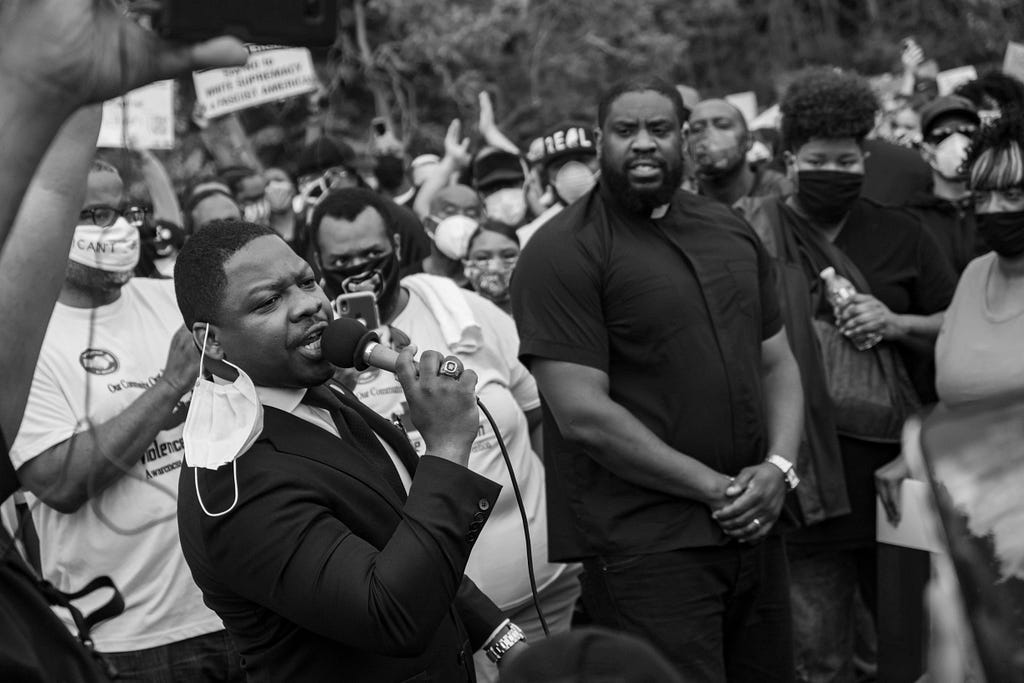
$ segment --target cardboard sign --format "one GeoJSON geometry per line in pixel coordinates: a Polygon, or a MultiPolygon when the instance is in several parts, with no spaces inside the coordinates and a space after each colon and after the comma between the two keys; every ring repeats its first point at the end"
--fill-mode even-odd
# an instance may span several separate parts
{"type": "Polygon", "coordinates": [[[901,518],[899,524],[894,525],[889,522],[880,499],[876,499],[876,538],[878,542],[936,553],[946,552],[938,533],[938,523],[930,502],[930,494],[927,483],[909,479],[902,481],[900,496],[901,518]]]}
{"type": "Polygon", "coordinates": [[[756,93],[750,91],[727,95],[723,98],[741,111],[748,125],[757,118],[758,112],[758,106],[756,93]]]}
{"type": "Polygon", "coordinates": [[[106,101],[102,110],[102,121],[97,146],[112,148],[128,147],[142,149],[171,149],[174,144],[174,80],[164,80],[134,90],[121,97],[106,101]],[[127,125],[125,125],[125,114],[127,114],[127,125]]]}
{"type": "Polygon", "coordinates": [[[1024,44],[1010,41],[1007,46],[1002,69],[1004,73],[1024,81],[1024,44]]]}
{"type": "Polygon", "coordinates": [[[199,115],[206,118],[214,118],[247,108],[315,91],[319,86],[309,51],[304,48],[271,48],[250,47],[251,54],[245,66],[240,67],[199,71],[193,74],[199,115]]]}
{"type": "Polygon", "coordinates": [[[964,83],[977,79],[978,76],[975,67],[971,65],[967,65],[939,72],[936,77],[936,81],[940,97],[941,96],[952,94],[955,89],[964,83]]]}
{"type": "Polygon", "coordinates": [[[682,84],[678,84],[676,87],[682,98],[685,107],[690,110],[701,100],[700,93],[695,89],[689,86],[682,84]]]}
{"type": "Polygon", "coordinates": [[[750,130],[767,129],[778,129],[781,123],[781,113],[779,105],[775,104],[770,107],[749,122],[749,126],[750,130]]]}

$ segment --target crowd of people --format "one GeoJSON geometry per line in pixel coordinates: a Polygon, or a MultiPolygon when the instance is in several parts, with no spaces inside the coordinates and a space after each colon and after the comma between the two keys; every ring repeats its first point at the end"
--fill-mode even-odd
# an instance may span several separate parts
{"type": "Polygon", "coordinates": [[[831,66],[800,71],[781,99],[779,128],[756,131],[727,99],[685,102],[678,88],[642,73],[580,101],[596,115],[562,122],[518,146],[498,128],[488,95],[480,94],[479,140],[463,137],[460,121],[450,122],[443,148],[410,159],[392,131],[379,136],[371,172],[345,141],[321,136],[282,168],[226,167],[177,191],[156,155],[141,151],[142,190],[126,185],[125,171],[96,157],[100,100],[156,78],[245,61],[245,50],[228,38],[189,48],[168,46],[106,7],[84,0],[37,0],[0,11],[8,43],[0,47],[2,137],[11,160],[0,184],[0,267],[8,326],[2,369],[11,386],[0,419],[5,438],[2,621],[22,636],[0,647],[0,669],[14,680],[123,681],[524,681],[575,680],[845,682],[875,680],[879,587],[876,498],[893,523],[901,518],[902,420],[933,403],[953,408],[1024,388],[1024,84],[995,71],[942,96],[916,71],[924,56],[912,40],[904,46],[900,93],[884,102],[861,75],[831,66]],[[325,334],[334,318],[356,316],[395,357],[395,370],[337,366],[325,334]],[[137,59],[105,57],[104,35],[137,59]]]}

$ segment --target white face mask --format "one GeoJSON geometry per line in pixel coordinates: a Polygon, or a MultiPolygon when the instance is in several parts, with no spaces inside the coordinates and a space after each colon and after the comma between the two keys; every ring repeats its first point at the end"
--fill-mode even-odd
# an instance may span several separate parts
{"type": "Polygon", "coordinates": [[[948,136],[935,146],[931,166],[939,175],[948,180],[957,180],[965,178],[961,168],[966,158],[970,143],[970,138],[961,133],[954,133],[948,136]]]}
{"type": "Polygon", "coordinates": [[[568,161],[557,172],[552,184],[560,199],[567,205],[572,203],[589,192],[596,183],[595,174],[584,163],[573,161],[568,161]]]}
{"type": "Polygon", "coordinates": [[[242,204],[243,219],[248,222],[262,224],[266,223],[271,211],[269,202],[265,197],[255,201],[242,204]]]}
{"type": "Polygon", "coordinates": [[[268,181],[265,192],[269,207],[271,213],[284,213],[291,209],[293,199],[296,195],[295,189],[291,182],[287,180],[274,178],[268,181]]]}
{"type": "Polygon", "coordinates": [[[107,272],[121,273],[132,271],[139,262],[140,252],[140,240],[138,230],[123,217],[119,217],[111,226],[105,228],[90,224],[78,225],[75,229],[69,255],[70,260],[79,264],[107,272]]]}
{"type": "Polygon", "coordinates": [[[773,157],[771,149],[763,142],[759,140],[755,140],[746,154],[746,159],[749,164],[755,164],[762,161],[767,162],[771,161],[773,157]]]}
{"type": "Polygon", "coordinates": [[[499,190],[485,197],[485,207],[488,216],[513,227],[517,226],[525,217],[527,207],[524,193],[522,188],[513,187],[499,190]]]}
{"type": "Polygon", "coordinates": [[[441,253],[453,260],[460,260],[466,257],[470,239],[480,225],[476,220],[460,214],[456,214],[445,218],[438,223],[433,233],[428,232],[428,236],[432,238],[441,253]]]}
{"type": "Polygon", "coordinates": [[[199,375],[192,391],[191,399],[182,434],[186,464],[195,469],[194,476],[197,497],[203,510],[208,516],[215,517],[226,514],[234,508],[238,500],[237,473],[237,458],[248,450],[263,430],[263,409],[251,378],[242,370],[229,362],[223,361],[238,371],[238,377],[231,384],[218,384],[203,377],[203,364],[208,333],[207,326],[200,361],[199,375]],[[209,512],[203,503],[198,489],[198,468],[215,470],[232,462],[234,485],[234,499],[229,509],[216,513],[209,512]]]}

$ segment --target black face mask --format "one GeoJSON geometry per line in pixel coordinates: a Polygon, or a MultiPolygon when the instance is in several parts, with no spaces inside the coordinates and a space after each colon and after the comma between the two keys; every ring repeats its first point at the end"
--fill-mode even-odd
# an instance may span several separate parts
{"type": "Polygon", "coordinates": [[[860,195],[864,178],[863,174],[840,171],[797,171],[797,196],[800,206],[812,220],[831,225],[839,223],[848,213],[860,195]]]}
{"type": "Polygon", "coordinates": [[[399,290],[399,266],[397,254],[393,252],[369,260],[361,264],[347,268],[339,268],[331,270],[323,270],[324,289],[329,299],[333,301],[342,294],[364,291],[372,291],[375,295],[378,308],[382,316],[386,318],[396,301],[399,290]]]}
{"type": "Polygon", "coordinates": [[[1024,254],[1024,211],[976,214],[976,219],[978,234],[991,249],[1001,256],[1009,258],[1015,258],[1024,254]]]}

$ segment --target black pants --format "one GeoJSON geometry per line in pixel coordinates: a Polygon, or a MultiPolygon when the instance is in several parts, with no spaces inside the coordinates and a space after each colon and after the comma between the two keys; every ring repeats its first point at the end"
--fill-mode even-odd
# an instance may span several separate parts
{"type": "Polygon", "coordinates": [[[685,681],[697,683],[739,682],[766,683],[794,681],[794,668],[788,573],[784,547],[779,537],[771,537],[754,546],[736,543],[718,547],[693,548],[646,555],[600,557],[584,562],[582,600],[594,623],[645,637],[675,664],[685,681]]]}

